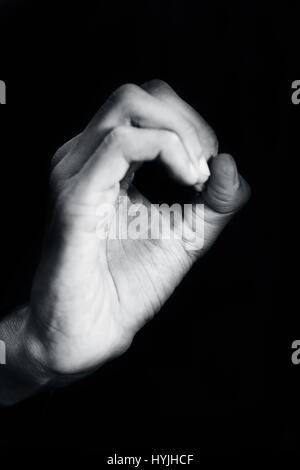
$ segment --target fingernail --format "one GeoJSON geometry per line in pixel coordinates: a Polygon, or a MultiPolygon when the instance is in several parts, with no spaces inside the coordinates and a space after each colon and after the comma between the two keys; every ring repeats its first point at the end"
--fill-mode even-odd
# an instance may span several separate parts
{"type": "Polygon", "coordinates": [[[230,183],[234,185],[237,185],[239,181],[239,177],[237,167],[234,160],[231,155],[226,154],[222,156],[224,162],[223,167],[223,174],[230,183]]]}
{"type": "Polygon", "coordinates": [[[201,155],[202,149],[203,148],[198,149],[198,151],[197,153],[195,152],[193,147],[192,147],[188,149],[188,154],[193,164],[197,167],[198,163],[199,155],[201,155]]]}
{"type": "Polygon", "coordinates": [[[201,157],[198,163],[198,180],[201,184],[202,183],[206,182],[210,175],[210,171],[207,163],[205,158],[201,157]]]}
{"type": "Polygon", "coordinates": [[[189,161],[189,168],[192,179],[196,182],[198,179],[198,171],[193,162],[189,161]]]}
{"type": "Polygon", "coordinates": [[[203,188],[204,190],[205,183],[197,183],[194,185],[194,189],[199,192],[202,192],[203,188]]]}

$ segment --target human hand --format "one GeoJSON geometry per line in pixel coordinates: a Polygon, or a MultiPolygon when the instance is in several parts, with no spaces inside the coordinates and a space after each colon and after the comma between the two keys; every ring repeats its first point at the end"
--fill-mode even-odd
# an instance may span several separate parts
{"type": "MultiPolygon", "coordinates": [[[[186,104],[166,83],[156,80],[142,86],[126,85],[117,90],[101,108],[84,131],[62,147],[54,156],[50,181],[52,208],[45,239],[43,254],[35,276],[27,321],[28,349],[50,377],[71,380],[74,376],[91,372],[107,360],[123,352],[129,347],[136,332],[160,309],[195,261],[209,248],[235,212],[245,203],[249,196],[248,185],[238,173],[234,159],[228,155],[218,155],[218,143],[213,131],[198,113],[186,104]],[[150,208],[150,202],[131,184],[136,165],[158,157],[176,180],[194,189],[194,203],[182,218],[182,224],[187,233],[195,235],[194,239],[148,239],[141,238],[113,239],[108,235],[100,238],[96,228],[103,225],[102,204],[114,206],[122,227],[128,224],[121,207],[125,202],[129,210],[136,202],[150,208]],[[194,233],[195,221],[198,232],[194,233]]],[[[111,227],[111,214],[106,214],[104,223],[111,227]]]]}

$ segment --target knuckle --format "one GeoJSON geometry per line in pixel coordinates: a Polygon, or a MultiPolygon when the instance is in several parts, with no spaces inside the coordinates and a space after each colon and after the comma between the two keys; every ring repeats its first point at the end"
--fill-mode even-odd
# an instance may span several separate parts
{"type": "Polygon", "coordinates": [[[166,136],[166,142],[167,146],[173,149],[177,149],[181,144],[180,138],[179,137],[176,133],[171,131],[167,131],[166,136]]]}
{"type": "Polygon", "coordinates": [[[114,92],[114,97],[118,103],[126,103],[131,102],[134,97],[136,97],[140,90],[138,86],[134,84],[129,83],[121,86],[114,92]]]}
{"type": "Polygon", "coordinates": [[[150,92],[154,94],[164,94],[164,93],[172,91],[172,88],[164,81],[160,79],[153,79],[145,83],[145,88],[150,92]]]}
{"type": "Polygon", "coordinates": [[[125,141],[127,141],[129,133],[129,127],[127,126],[118,126],[114,128],[113,128],[106,137],[105,140],[106,145],[114,145],[121,146],[123,145],[125,141]]]}

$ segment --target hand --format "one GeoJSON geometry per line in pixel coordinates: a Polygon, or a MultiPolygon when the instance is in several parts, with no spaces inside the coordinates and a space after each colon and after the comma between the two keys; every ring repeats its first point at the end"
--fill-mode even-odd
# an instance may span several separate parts
{"type": "MultiPolygon", "coordinates": [[[[249,187],[238,173],[234,160],[228,155],[217,155],[218,147],[216,136],[207,123],[166,84],[156,80],[142,86],[126,85],[117,90],[101,108],[83,132],[62,147],[54,157],[50,181],[52,208],[46,235],[43,253],[34,281],[27,323],[28,349],[49,375],[68,379],[75,375],[88,373],[98,367],[105,361],[125,351],[129,346],[136,332],[159,310],[198,257],[211,245],[230,218],[249,198],[249,187]],[[136,165],[158,157],[174,178],[194,189],[194,204],[182,221],[187,231],[193,233],[192,221],[205,222],[196,225],[201,228],[193,241],[182,239],[163,240],[139,239],[111,239],[108,233],[103,239],[97,235],[97,228],[101,222],[101,209],[103,202],[115,207],[122,225],[127,225],[119,200],[120,194],[130,209],[135,202],[151,205],[131,183],[136,165]],[[204,202],[204,214],[199,204],[204,202]],[[205,190],[200,191],[206,181],[205,190]]],[[[107,213],[105,221],[111,228],[111,215],[107,213]]]]}

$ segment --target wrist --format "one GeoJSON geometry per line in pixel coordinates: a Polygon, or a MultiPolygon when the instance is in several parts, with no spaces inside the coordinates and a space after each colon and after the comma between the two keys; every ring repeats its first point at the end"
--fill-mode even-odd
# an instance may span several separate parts
{"type": "Polygon", "coordinates": [[[53,345],[51,346],[43,327],[39,322],[34,314],[30,311],[26,325],[24,337],[23,354],[27,362],[27,372],[33,382],[37,384],[38,388],[59,388],[70,384],[85,377],[95,371],[98,367],[82,372],[70,372],[66,373],[62,371],[60,363],[53,359],[53,354],[50,353],[53,349],[53,345]]]}
{"type": "Polygon", "coordinates": [[[41,389],[46,387],[51,384],[52,379],[38,358],[39,343],[35,337],[28,329],[30,314],[30,306],[22,306],[11,313],[0,322],[0,337],[4,341],[6,349],[6,364],[1,366],[0,371],[1,384],[0,393],[0,403],[5,406],[13,405],[36,393],[41,389]]]}

